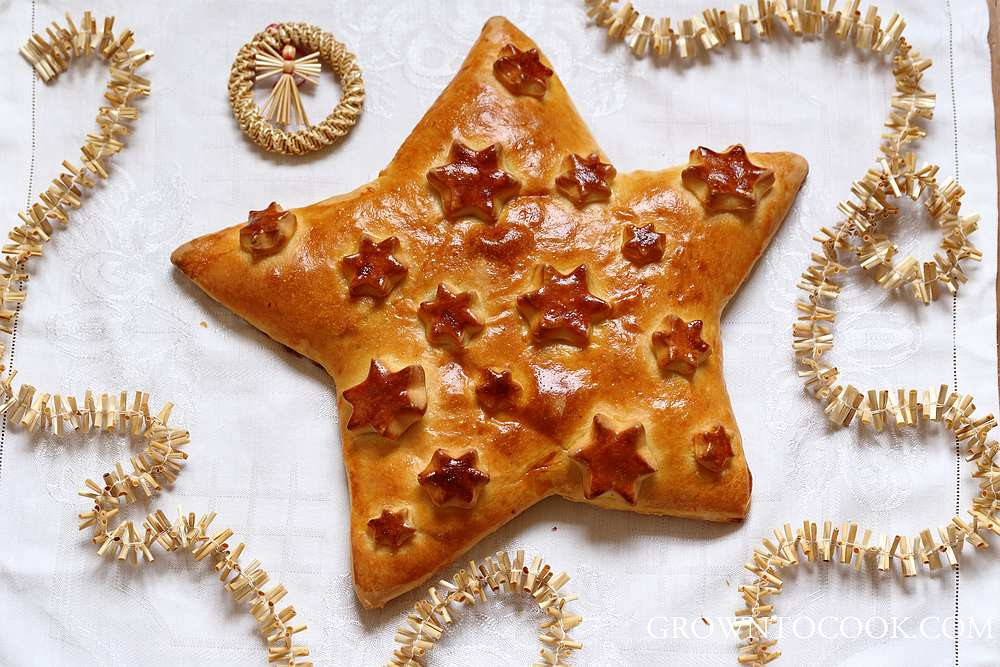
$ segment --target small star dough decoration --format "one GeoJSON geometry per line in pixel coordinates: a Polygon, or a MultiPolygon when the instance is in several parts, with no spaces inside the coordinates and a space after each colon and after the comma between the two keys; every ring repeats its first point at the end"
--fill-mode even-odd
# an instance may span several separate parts
{"type": "Polygon", "coordinates": [[[653,333],[652,338],[653,351],[659,366],[665,371],[672,371],[688,377],[692,376],[699,366],[710,354],[711,346],[702,339],[703,322],[699,320],[687,322],[675,315],[669,315],[664,318],[661,329],[653,333]]]}
{"type": "Polygon", "coordinates": [[[617,173],[612,165],[602,162],[598,154],[594,153],[586,157],[572,154],[566,158],[567,170],[556,179],[555,184],[558,191],[579,206],[598,201],[607,201],[611,195],[611,183],[617,173]]]}
{"type": "Polygon", "coordinates": [[[240,247],[254,257],[268,256],[281,249],[294,233],[296,224],[296,217],[292,212],[284,211],[277,203],[273,202],[263,211],[250,211],[247,223],[240,231],[240,247]]]}
{"type": "Polygon", "coordinates": [[[699,464],[709,470],[717,473],[721,471],[733,456],[732,439],[722,425],[717,425],[704,432],[695,434],[693,441],[694,455],[699,464]]]}
{"type": "Polygon", "coordinates": [[[420,365],[411,365],[392,373],[378,360],[372,359],[367,377],[359,384],[344,391],[343,399],[352,406],[347,428],[354,431],[369,430],[387,439],[396,439],[411,425],[422,417],[426,409],[425,373],[420,365]]]}
{"type": "Polygon", "coordinates": [[[490,19],[459,72],[375,180],[351,192],[289,212],[295,225],[263,254],[240,244],[257,218],[192,241],[173,252],[172,261],[206,292],[273,338],[323,365],[335,380],[350,496],[351,544],[356,592],[364,606],[375,607],[416,586],[526,508],[551,494],[612,509],[722,521],[741,520],[749,507],[751,478],[721,371],[720,316],[785,217],[807,173],[806,162],[792,153],[748,153],[739,145],[718,153],[696,148],[686,166],[618,174],[582,121],[550,63],[531,40],[503,18],[490,19]]]}
{"type": "Polygon", "coordinates": [[[587,481],[585,485],[584,498],[592,499],[611,491],[630,504],[636,505],[639,484],[645,476],[655,472],[653,465],[639,451],[645,444],[645,434],[643,424],[636,424],[617,432],[604,415],[598,414],[593,418],[593,435],[591,440],[572,454],[572,458],[584,464],[587,470],[587,481]]]}
{"type": "Polygon", "coordinates": [[[566,275],[560,274],[552,265],[541,265],[539,288],[518,297],[517,308],[527,321],[532,339],[539,344],[563,342],[582,348],[588,346],[591,324],[603,319],[609,314],[610,308],[607,303],[590,293],[586,265],[580,265],[566,275]]]}
{"type": "Polygon", "coordinates": [[[685,186],[695,193],[709,210],[718,211],[752,210],[772,186],[774,178],[771,170],[754,164],[749,160],[744,147],[736,144],[720,154],[702,146],[690,152],[690,164],[682,171],[682,179],[685,186]]]}
{"type": "Polygon", "coordinates": [[[666,238],[664,234],[655,231],[654,224],[650,223],[641,227],[637,227],[630,224],[625,226],[622,254],[624,257],[638,266],[660,261],[663,255],[666,245],[666,238]]]}
{"type": "Polygon", "coordinates": [[[418,483],[423,487],[431,501],[438,506],[456,506],[468,508],[473,506],[476,502],[480,488],[490,480],[489,475],[477,467],[478,455],[475,450],[468,450],[456,456],[452,456],[442,449],[438,449],[434,454],[429,464],[418,476],[418,483]]]}
{"type": "Polygon", "coordinates": [[[526,95],[540,98],[544,97],[548,87],[548,80],[553,75],[553,71],[541,62],[537,48],[531,48],[523,51],[513,44],[507,44],[501,50],[493,66],[494,73],[498,81],[502,84],[514,95],[526,95]]]}
{"type": "Polygon", "coordinates": [[[452,146],[448,162],[427,172],[427,180],[440,196],[444,217],[452,221],[467,216],[475,216],[486,222],[495,222],[497,206],[518,192],[521,184],[508,173],[499,168],[500,158],[500,148],[494,143],[478,151],[456,141],[452,146]]]}
{"type": "Polygon", "coordinates": [[[433,344],[458,348],[463,346],[468,338],[482,330],[483,326],[470,308],[475,296],[469,292],[454,294],[442,283],[438,288],[434,300],[424,302],[419,305],[419,316],[426,326],[428,340],[433,344]]]}
{"type": "Polygon", "coordinates": [[[416,531],[406,523],[408,511],[404,509],[395,511],[385,507],[379,516],[368,520],[368,527],[375,544],[395,549],[399,547],[412,538],[416,531]]]}
{"type": "Polygon", "coordinates": [[[354,297],[372,297],[376,299],[384,299],[407,274],[407,269],[394,254],[398,250],[399,244],[397,237],[390,237],[377,242],[366,235],[362,237],[358,251],[342,259],[342,264],[349,276],[349,294],[354,297]]]}

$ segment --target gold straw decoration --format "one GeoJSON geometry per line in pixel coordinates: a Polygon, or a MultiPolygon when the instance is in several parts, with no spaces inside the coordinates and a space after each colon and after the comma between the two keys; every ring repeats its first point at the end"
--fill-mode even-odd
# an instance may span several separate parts
{"type": "Polygon", "coordinates": [[[897,13],[885,22],[874,5],[862,13],[859,0],[830,1],[824,10],[819,0],[759,0],[754,5],[740,4],[731,12],[711,9],[680,23],[643,17],[628,3],[615,11],[615,0],[587,0],[588,14],[614,38],[624,41],[638,57],[651,45],[655,57],[689,59],[724,44],[771,38],[781,25],[794,36],[835,38],[865,51],[888,55],[896,87],[875,165],[851,186],[851,198],[837,205],[842,219],[831,227],[822,227],[814,238],[819,246],[797,286],[805,293],[796,304],[799,315],[792,328],[793,347],[806,388],[822,404],[829,421],[843,428],[853,423],[879,431],[939,423],[951,432],[973,466],[972,477],[979,480],[979,490],[964,518],[955,515],[944,526],[922,530],[915,536],[863,528],[852,522],[839,523],[803,521],[800,527],[786,523],[761,543],[745,566],[754,579],[739,589],[744,603],[736,626],[744,642],[738,657],[739,664],[762,666],[781,656],[768,632],[775,609],[768,600],[782,591],[781,570],[806,562],[836,562],[859,571],[864,567],[890,573],[895,562],[905,578],[946,566],[956,568],[966,543],[978,550],[987,548],[986,531],[1000,536],[1000,468],[995,461],[1000,445],[988,436],[997,423],[993,415],[976,415],[973,397],[949,390],[947,385],[929,389],[858,389],[838,382],[838,370],[822,358],[833,346],[834,301],[841,291],[839,275],[847,271],[843,261],[852,257],[888,291],[904,288],[925,305],[939,296],[942,287],[953,296],[967,279],[961,264],[966,260],[980,261],[982,254],[968,239],[978,226],[978,215],[961,215],[963,188],[953,180],[937,183],[938,165],[917,166],[916,154],[908,145],[926,135],[921,123],[932,118],[936,98],[919,84],[931,61],[920,56],[902,36],[906,23],[897,13]],[[892,201],[904,196],[921,203],[942,232],[940,250],[929,262],[910,256],[897,260],[898,247],[877,229],[881,221],[898,213],[892,201]]]}
{"type": "Polygon", "coordinates": [[[257,73],[255,81],[259,82],[274,76],[279,77],[264,105],[264,117],[285,127],[292,122],[298,125],[310,126],[302,104],[296,77],[316,86],[321,69],[318,52],[313,52],[300,58],[296,58],[297,52],[293,45],[285,45],[280,55],[270,45],[265,43],[256,51],[255,64],[257,73]],[[290,120],[294,115],[295,121],[290,120]]]}
{"type": "Polygon", "coordinates": [[[513,560],[507,552],[501,552],[478,563],[470,561],[468,569],[461,569],[450,581],[440,580],[437,586],[429,589],[426,597],[418,602],[406,618],[406,625],[397,629],[395,640],[398,646],[386,667],[423,667],[425,656],[443,635],[447,626],[454,622],[452,605],[461,604],[471,606],[487,599],[487,592],[525,593],[532,597],[547,617],[541,624],[539,639],[547,646],[540,651],[541,660],[532,667],[568,667],[566,661],[573,652],[582,648],[582,644],[572,639],[568,633],[583,621],[581,616],[569,614],[565,609],[566,604],[578,598],[559,591],[571,578],[565,573],[557,574],[537,556],[528,564],[523,550],[517,550],[513,560]]]}
{"type": "MultiPolygon", "coordinates": [[[[130,471],[119,462],[97,482],[88,478],[80,495],[88,499],[89,509],[79,514],[81,530],[92,528],[97,552],[134,565],[154,560],[153,548],[190,552],[197,561],[210,556],[222,582],[238,603],[246,603],[268,648],[269,663],[303,667],[309,649],[294,644],[294,635],[307,627],[293,624],[294,607],[275,607],[288,591],[280,583],[265,587],[270,577],[257,560],[243,566],[239,561],[245,545],[229,547],[230,529],[209,532],[216,513],[197,516],[180,512],[173,522],[160,510],[150,511],[140,527],[128,520],[112,525],[112,520],[128,505],[154,496],[177,478],[188,455],[181,449],[191,441],[187,429],[168,425],[172,404],[166,403],[158,413],[151,410],[147,392],[95,393],[88,389],[83,398],[38,392],[31,384],[13,385],[16,372],[0,365],[0,414],[5,414],[10,425],[61,436],[71,433],[115,433],[145,441],[145,450],[130,459],[130,471]]],[[[67,14],[65,27],[54,22],[42,36],[35,33],[20,51],[45,83],[53,80],[76,58],[96,54],[110,66],[111,78],[104,96],[110,106],[102,106],[97,117],[98,132],[86,136],[78,166],[64,160],[62,173],[28,210],[18,213],[21,223],[9,233],[0,264],[0,330],[10,334],[20,305],[25,299],[28,260],[41,255],[54,230],[53,223],[68,224],[70,210],[80,207],[84,193],[108,175],[108,160],[125,146],[122,141],[139,112],[133,101],[150,93],[150,82],[136,73],[137,68],[153,56],[151,52],[134,49],[132,30],[114,36],[114,17],[104,18],[101,29],[90,12],[85,12],[78,28],[67,14]]],[[[0,342],[0,357],[6,350],[0,342]]]]}
{"type": "Polygon", "coordinates": [[[289,155],[303,155],[333,144],[350,131],[359,118],[364,100],[364,84],[356,57],[329,33],[306,23],[277,23],[259,33],[240,49],[232,66],[229,82],[229,98],[235,116],[243,132],[257,144],[268,151],[289,155]],[[314,84],[318,82],[321,61],[325,62],[339,79],[342,91],[340,102],[324,120],[314,126],[310,124],[303,109],[295,77],[314,84]],[[255,83],[275,76],[279,78],[261,110],[254,99],[253,88],[255,83]],[[284,129],[294,119],[295,124],[305,127],[293,132],[284,129]],[[300,58],[295,57],[300,51],[309,54],[300,58]]]}

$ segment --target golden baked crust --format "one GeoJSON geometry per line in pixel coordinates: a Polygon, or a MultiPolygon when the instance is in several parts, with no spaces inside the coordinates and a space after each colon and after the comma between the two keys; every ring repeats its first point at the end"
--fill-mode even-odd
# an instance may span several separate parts
{"type": "Polygon", "coordinates": [[[290,211],[296,216],[285,237],[269,236],[266,254],[240,247],[241,224],[192,241],[174,251],[172,261],[206,292],[268,335],[323,365],[337,383],[344,457],[351,496],[351,538],[356,594],[372,608],[414,587],[526,508],[550,494],[621,510],[723,521],[743,519],[748,507],[752,482],[723,379],[719,316],[780,225],[808,171],[805,159],[790,153],[692,153],[691,172],[682,167],[615,175],[545,58],[518,64],[536,46],[507,20],[491,18],[460,70],[377,179],[350,193],[290,211]]]}

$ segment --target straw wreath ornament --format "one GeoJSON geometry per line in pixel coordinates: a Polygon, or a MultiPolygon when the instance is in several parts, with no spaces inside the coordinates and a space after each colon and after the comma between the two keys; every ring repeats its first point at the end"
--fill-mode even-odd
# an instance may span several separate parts
{"type": "Polygon", "coordinates": [[[250,139],[268,151],[289,155],[303,155],[331,145],[349,132],[359,118],[364,100],[364,84],[356,57],[329,33],[315,26],[303,23],[276,23],[270,25],[240,49],[232,66],[229,82],[229,98],[235,116],[241,128],[250,139]],[[310,124],[304,109],[299,91],[299,83],[318,84],[322,61],[339,78],[342,91],[340,101],[329,115],[316,125],[310,124]],[[262,110],[254,98],[254,85],[258,82],[267,82],[277,77],[262,110]],[[285,129],[291,123],[301,127],[296,132],[285,129]]]}

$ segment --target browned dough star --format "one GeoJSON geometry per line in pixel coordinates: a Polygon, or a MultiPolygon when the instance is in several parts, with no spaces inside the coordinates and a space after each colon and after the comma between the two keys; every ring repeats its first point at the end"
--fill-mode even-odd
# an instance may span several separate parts
{"type": "Polygon", "coordinates": [[[730,211],[752,209],[771,188],[774,178],[771,170],[754,164],[750,161],[743,146],[735,145],[720,153],[702,146],[690,152],[690,164],[682,173],[682,180],[711,211],[730,211]]]}
{"type": "Polygon", "coordinates": [[[734,455],[731,437],[723,426],[716,425],[705,431],[694,435],[692,444],[696,461],[705,468],[716,473],[720,472],[734,455]]]}
{"type": "Polygon", "coordinates": [[[566,160],[567,170],[555,180],[557,190],[578,206],[583,206],[590,203],[609,200],[611,193],[611,184],[616,174],[616,170],[612,165],[602,162],[598,154],[593,153],[585,157],[574,154],[569,155],[566,160]]]}
{"type": "Polygon", "coordinates": [[[522,391],[521,386],[513,380],[512,373],[508,370],[499,371],[489,368],[483,370],[481,383],[477,386],[475,391],[477,400],[482,408],[487,412],[494,413],[513,409],[517,404],[522,391]]]}
{"type": "Polygon", "coordinates": [[[356,592],[365,606],[379,606],[423,581],[529,506],[550,495],[621,510],[723,521],[740,520],[747,512],[752,480],[726,390],[721,365],[720,315],[780,225],[806,175],[806,162],[795,154],[728,151],[665,170],[607,171],[578,205],[556,184],[572,156],[596,156],[596,164],[613,165],[592,137],[555,74],[525,95],[508,89],[503,59],[537,47],[505,19],[489,21],[459,72],[376,179],[351,192],[291,211],[298,222],[278,250],[261,258],[240,247],[241,224],[195,240],[174,251],[173,261],[204,290],[267,334],[324,366],[337,384],[344,461],[350,495],[351,546],[356,592]],[[698,338],[713,351],[706,357],[684,336],[678,354],[690,376],[663,371],[658,364],[654,336],[667,317],[703,324],[698,338]],[[368,524],[385,510],[406,511],[413,536],[393,549],[376,543],[368,524]],[[622,245],[629,225],[663,236],[660,259],[640,266],[622,245]],[[473,317],[483,326],[477,334],[447,323],[452,309],[435,297],[441,284],[453,295],[475,294],[473,317]],[[627,444],[644,432],[644,446],[592,450],[598,413],[627,444]],[[723,427],[732,455],[723,447],[699,456],[713,428],[723,427]],[[451,478],[437,452],[460,462],[451,478]],[[435,321],[442,338],[462,345],[433,343],[435,321]],[[698,188],[719,182],[714,200],[698,188]],[[618,461],[627,475],[608,478],[618,461]],[[720,204],[740,204],[736,213],[718,209],[720,204]]]}
{"type": "Polygon", "coordinates": [[[629,224],[625,226],[625,236],[622,247],[622,253],[625,258],[639,266],[661,261],[666,245],[666,238],[664,234],[655,231],[653,223],[638,227],[629,224]]]}
{"type": "Polygon", "coordinates": [[[571,457],[587,467],[588,479],[584,495],[588,500],[613,490],[631,505],[635,505],[640,482],[648,475],[654,472],[655,468],[640,451],[645,445],[645,431],[642,424],[635,424],[619,431],[614,430],[606,416],[599,414],[593,417],[593,435],[590,442],[573,453],[571,457]]]}
{"type": "Polygon", "coordinates": [[[468,450],[456,456],[451,455],[442,449],[437,449],[427,466],[418,476],[418,481],[434,504],[439,507],[452,506],[467,508],[472,507],[475,503],[481,487],[491,480],[488,473],[476,467],[479,458],[476,450],[468,450]]]}
{"type": "Polygon", "coordinates": [[[465,216],[475,216],[490,223],[496,220],[496,207],[519,191],[520,183],[500,168],[500,149],[496,143],[478,151],[456,141],[452,146],[448,162],[427,172],[427,180],[440,196],[445,219],[455,220],[465,216]]]}
{"type": "Polygon", "coordinates": [[[591,324],[606,317],[610,311],[609,305],[589,292],[587,270],[583,265],[577,267],[570,273],[563,275],[550,265],[542,265],[540,273],[540,286],[533,291],[518,297],[517,308],[529,323],[532,338],[537,343],[565,342],[578,347],[585,347],[588,343],[591,324]]]}
{"type": "Polygon", "coordinates": [[[358,252],[342,258],[342,265],[349,274],[349,295],[356,297],[372,297],[378,299],[384,299],[406,275],[409,270],[392,254],[398,250],[399,243],[397,237],[390,237],[378,242],[364,234],[361,239],[358,252]]]}
{"type": "Polygon", "coordinates": [[[408,510],[404,509],[394,511],[384,507],[379,517],[372,517],[367,524],[375,544],[396,549],[412,538],[417,530],[406,523],[408,510]]]}
{"type": "Polygon", "coordinates": [[[526,95],[539,98],[543,97],[548,87],[549,78],[553,75],[553,71],[541,62],[539,52],[534,48],[522,51],[512,44],[508,44],[501,49],[493,67],[496,78],[512,93],[516,95],[526,95]]]}
{"type": "Polygon", "coordinates": [[[453,293],[443,284],[439,284],[434,300],[421,302],[418,313],[427,330],[428,340],[433,344],[458,348],[462,347],[468,339],[481,331],[483,326],[470,308],[475,296],[471,292],[453,293]]]}
{"type": "Polygon", "coordinates": [[[274,253],[281,249],[294,233],[296,225],[296,216],[291,212],[283,210],[276,202],[272,202],[267,208],[261,211],[250,211],[246,225],[240,231],[240,240],[241,248],[255,257],[263,257],[274,253]]]}
{"type": "Polygon", "coordinates": [[[702,339],[703,322],[699,320],[687,322],[675,315],[668,315],[661,324],[661,329],[653,333],[652,346],[658,365],[665,371],[672,371],[690,378],[699,365],[705,361],[711,352],[711,346],[702,339]]]}
{"type": "Polygon", "coordinates": [[[378,360],[372,358],[367,376],[363,382],[342,392],[344,400],[351,405],[351,414],[347,424],[348,430],[361,431],[370,430],[385,438],[396,439],[425,413],[426,405],[425,375],[422,367],[415,365],[408,366],[396,372],[391,372],[378,360]]]}

